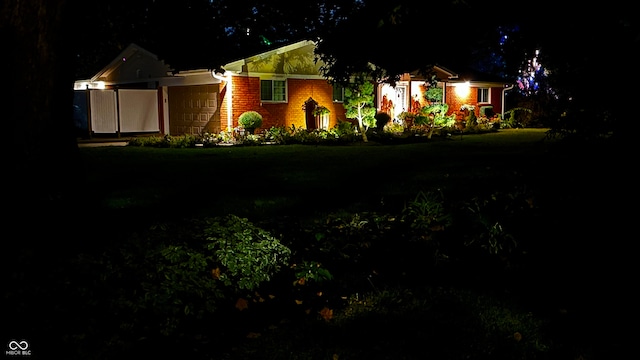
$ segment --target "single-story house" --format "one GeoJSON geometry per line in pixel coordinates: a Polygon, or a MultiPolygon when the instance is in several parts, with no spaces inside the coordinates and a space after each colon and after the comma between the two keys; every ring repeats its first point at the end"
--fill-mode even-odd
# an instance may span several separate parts
{"type": "MultiPolygon", "coordinates": [[[[77,123],[84,124],[87,135],[100,134],[149,133],[180,135],[230,131],[238,126],[237,118],[245,111],[256,111],[263,116],[262,129],[279,126],[313,129],[330,129],[340,121],[346,121],[343,88],[331,85],[321,74],[320,69],[323,63],[315,60],[315,42],[304,40],[231,62],[218,69],[199,69],[175,73],[155,55],[134,44],[130,45],[109,64],[90,79],[76,81],[74,85],[76,92],[77,123]],[[318,116],[313,112],[320,105],[330,111],[318,116]]],[[[489,109],[496,113],[503,113],[504,96],[508,84],[498,81],[488,81],[459,74],[440,66],[435,66],[434,70],[442,95],[441,102],[448,104],[450,113],[460,111],[462,105],[473,105],[478,116],[481,109],[489,109]]],[[[425,78],[417,72],[403,74],[395,86],[383,83],[377,85],[376,104],[378,111],[386,111],[395,119],[402,111],[415,111],[417,107],[424,106],[425,78]]]]}
{"type": "Polygon", "coordinates": [[[439,93],[442,98],[427,100],[424,95],[428,88],[427,84],[431,81],[418,71],[403,74],[394,86],[386,83],[380,84],[377,89],[377,109],[388,113],[393,118],[398,118],[402,112],[417,112],[420,108],[435,102],[448,105],[448,115],[453,114],[462,115],[464,112],[463,107],[472,108],[477,116],[484,115],[490,118],[494,115],[504,113],[504,101],[505,93],[513,87],[502,80],[482,74],[471,72],[463,74],[459,74],[439,65],[434,65],[432,71],[436,81],[435,87],[441,89],[439,93]]]}
{"type": "Polygon", "coordinates": [[[315,61],[315,43],[311,41],[301,41],[226,64],[222,68],[212,72],[213,76],[223,81],[221,96],[222,129],[236,128],[238,116],[246,111],[256,111],[263,116],[263,130],[274,126],[281,126],[311,129],[330,129],[341,120],[346,120],[341,88],[334,87],[320,74],[320,68],[324,63],[315,61]],[[329,110],[328,114],[316,116],[313,111],[319,106],[323,106],[329,110]]]}

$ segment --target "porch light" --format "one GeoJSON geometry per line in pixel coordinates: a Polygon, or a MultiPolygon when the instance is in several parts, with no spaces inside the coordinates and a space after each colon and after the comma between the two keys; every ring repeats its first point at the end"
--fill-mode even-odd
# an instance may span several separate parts
{"type": "Polygon", "coordinates": [[[74,90],[78,90],[97,89],[101,89],[101,90],[106,88],[106,85],[104,81],[79,81],[74,83],[74,90]]]}
{"type": "Polygon", "coordinates": [[[455,92],[457,96],[461,98],[465,98],[469,95],[470,91],[470,84],[468,81],[463,83],[455,84],[455,92]]]}

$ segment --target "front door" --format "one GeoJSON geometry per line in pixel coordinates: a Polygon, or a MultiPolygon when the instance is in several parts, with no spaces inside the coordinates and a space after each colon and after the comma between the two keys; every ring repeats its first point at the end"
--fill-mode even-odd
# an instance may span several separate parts
{"type": "Polygon", "coordinates": [[[305,112],[305,114],[306,128],[309,130],[313,130],[317,128],[316,122],[316,118],[313,113],[318,104],[314,99],[310,97],[304,104],[303,108],[305,112]]]}
{"type": "Polygon", "coordinates": [[[393,118],[398,119],[400,114],[403,112],[408,111],[407,106],[408,102],[407,93],[407,85],[396,85],[395,89],[395,93],[396,97],[393,118]]]}

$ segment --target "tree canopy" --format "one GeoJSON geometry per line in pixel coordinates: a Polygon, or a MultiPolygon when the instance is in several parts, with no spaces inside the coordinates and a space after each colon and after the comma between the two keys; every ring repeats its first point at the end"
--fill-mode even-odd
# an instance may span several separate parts
{"type": "Polygon", "coordinates": [[[596,11],[586,9],[578,14],[572,9],[567,10],[550,1],[532,3],[505,1],[492,2],[491,6],[477,0],[449,0],[437,2],[418,2],[410,0],[396,0],[389,2],[341,0],[300,0],[293,6],[287,3],[266,3],[254,0],[187,0],[178,2],[147,0],[137,1],[111,0],[107,1],[79,2],[74,9],[74,23],[78,25],[73,42],[78,60],[77,77],[93,75],[98,65],[105,64],[130,43],[137,43],[155,53],[177,70],[200,68],[214,68],[230,61],[302,39],[319,40],[319,54],[329,66],[325,75],[333,79],[346,79],[353,73],[368,69],[371,63],[385,72],[378,75],[392,78],[402,72],[429,68],[434,64],[443,65],[456,71],[469,67],[514,81],[524,61],[540,49],[541,59],[549,69],[557,69],[560,82],[577,83],[564,80],[587,67],[618,58],[614,55],[629,42],[637,42],[638,28],[629,5],[613,2],[596,11]]]}
{"type": "Polygon", "coordinates": [[[375,119],[376,109],[374,105],[374,87],[372,82],[368,78],[367,74],[361,74],[354,78],[351,84],[345,88],[345,99],[344,106],[346,110],[346,117],[356,119],[364,142],[368,141],[366,133],[369,128],[375,126],[375,119]]]}

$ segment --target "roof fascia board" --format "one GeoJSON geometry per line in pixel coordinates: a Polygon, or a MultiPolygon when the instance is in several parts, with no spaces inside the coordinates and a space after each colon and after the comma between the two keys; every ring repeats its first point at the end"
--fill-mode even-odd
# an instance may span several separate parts
{"type": "Polygon", "coordinates": [[[458,81],[451,81],[450,84],[460,84],[468,82],[470,86],[477,87],[504,87],[510,84],[503,82],[490,82],[484,81],[464,80],[460,80],[458,81]]]}
{"type": "Polygon", "coordinates": [[[433,66],[434,70],[438,70],[447,74],[448,74],[448,79],[457,79],[459,75],[456,73],[442,66],[438,65],[435,65],[433,66]]]}
{"type": "Polygon", "coordinates": [[[252,77],[258,77],[264,79],[270,79],[268,78],[277,79],[285,79],[289,78],[296,79],[319,79],[326,80],[326,78],[321,75],[314,75],[292,74],[266,73],[251,72],[242,73],[236,74],[232,73],[233,76],[252,77]]]}

